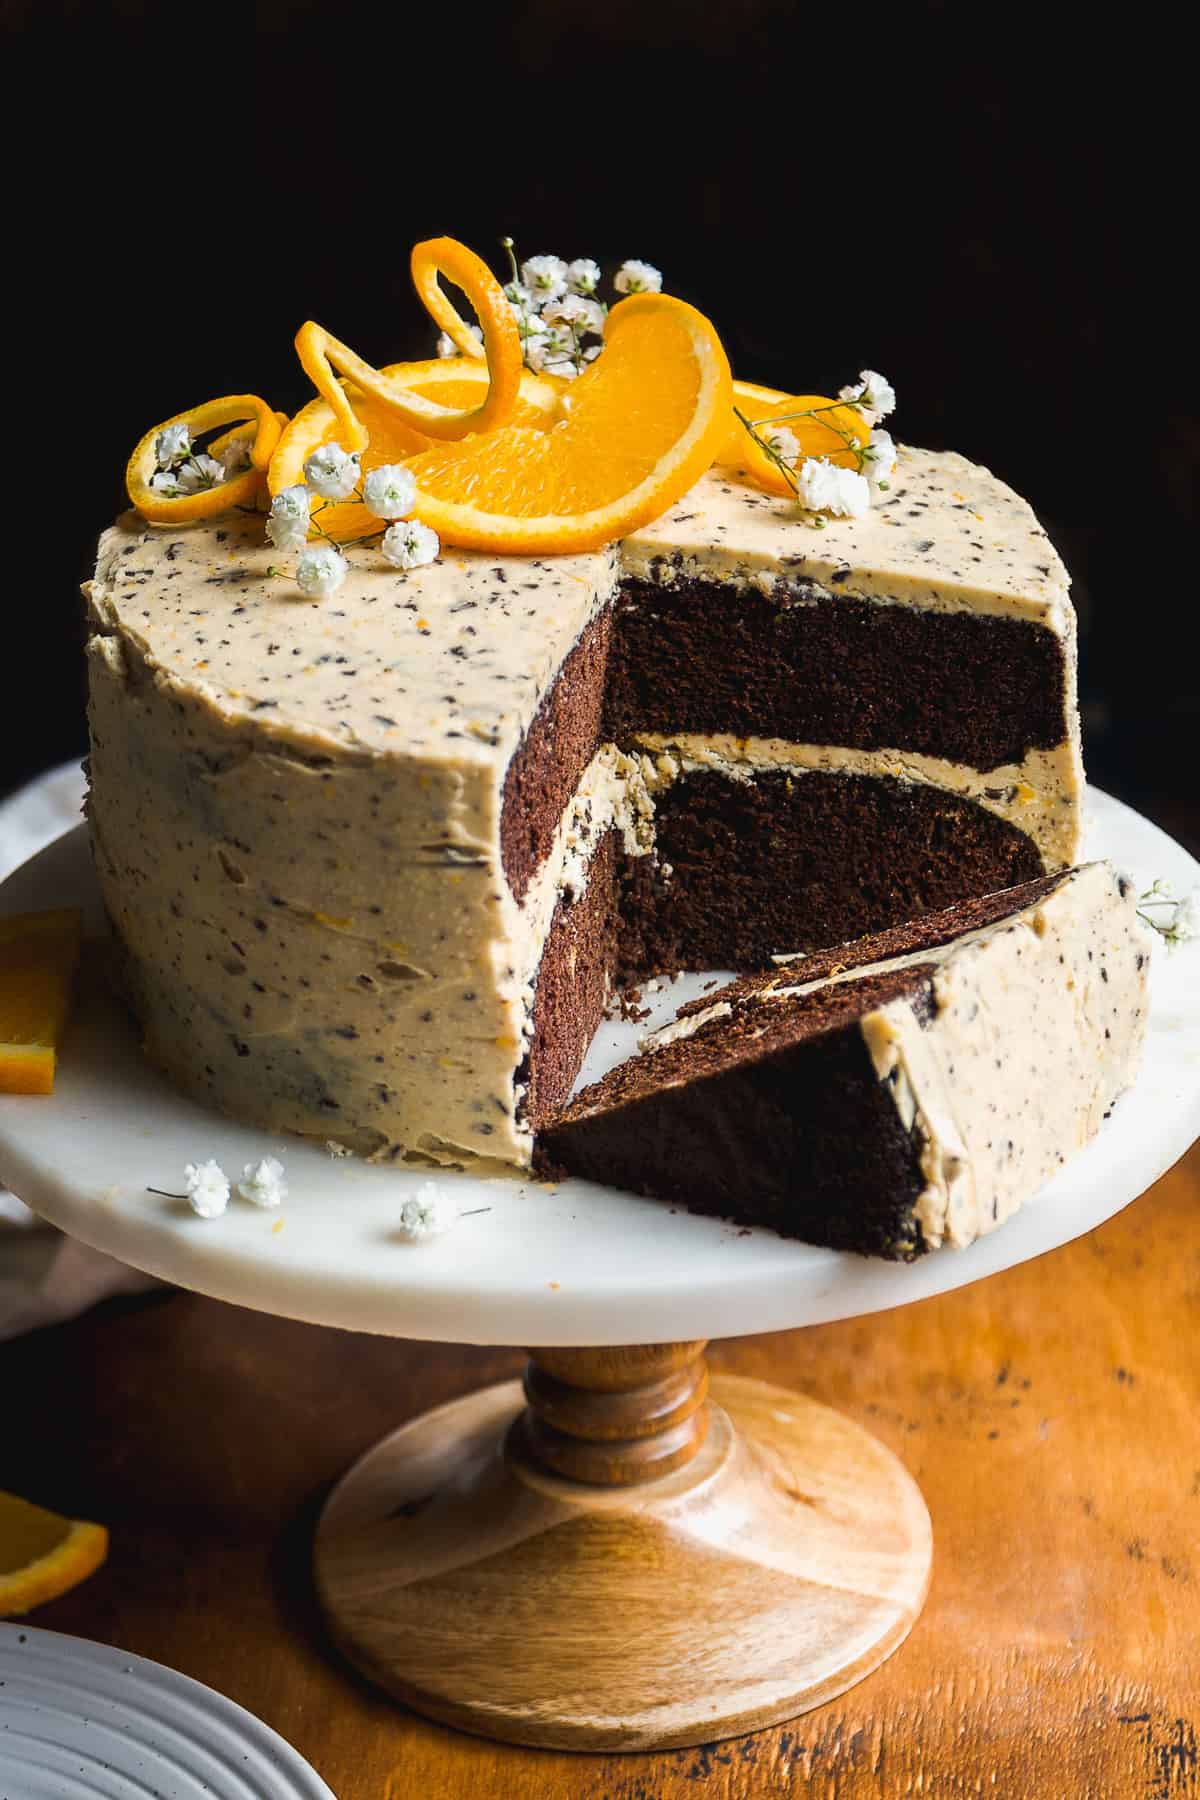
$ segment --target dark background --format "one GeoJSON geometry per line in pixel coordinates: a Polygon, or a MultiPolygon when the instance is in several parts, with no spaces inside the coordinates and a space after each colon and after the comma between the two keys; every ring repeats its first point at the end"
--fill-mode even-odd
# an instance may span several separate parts
{"type": "Polygon", "coordinates": [[[648,259],[718,323],[738,375],[787,388],[832,392],[866,364],[883,370],[899,390],[895,435],[983,460],[1030,498],[1072,569],[1081,621],[1085,745],[1091,776],[1196,844],[1195,489],[1194,304],[1180,251],[1193,237],[1190,60],[1173,31],[1174,9],[1124,10],[1118,23],[1083,7],[926,4],[824,9],[751,0],[725,5],[532,1],[491,10],[264,3],[257,6],[4,5],[7,283],[3,678],[0,792],[84,745],[76,583],[88,573],[95,534],[122,503],[121,471],[131,445],[154,421],[214,394],[251,389],[290,409],[308,396],[290,341],[304,317],[318,317],[375,363],[431,353],[431,332],[407,282],[407,252],[416,238],[448,231],[488,254],[507,230],[525,254],[648,259]]]}

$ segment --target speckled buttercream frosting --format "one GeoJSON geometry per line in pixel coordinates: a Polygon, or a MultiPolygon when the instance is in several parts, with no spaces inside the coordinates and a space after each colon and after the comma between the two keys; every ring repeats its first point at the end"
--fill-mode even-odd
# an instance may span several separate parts
{"type": "MultiPolygon", "coordinates": [[[[654,858],[655,798],[688,768],[714,765],[741,781],[747,767],[845,769],[857,779],[944,786],[1024,830],[1047,868],[1071,861],[1077,840],[1080,767],[1074,708],[1074,623],[1062,568],[1026,506],[996,479],[958,458],[902,449],[892,497],[866,520],[831,520],[823,533],[805,528],[792,509],[715,472],[660,522],[607,552],[535,561],[446,550],[437,563],[402,574],[362,551],[335,596],[314,605],[300,596],[263,539],[261,519],[236,513],[190,528],[151,527],[131,513],[104,534],[88,599],[92,737],[90,819],[97,869],[148,1050],[184,1087],[257,1124],[341,1142],[366,1155],[529,1162],[532,1134],[523,1110],[542,956],[550,932],[586,890],[590,861],[603,841],[616,841],[626,862],[654,858]],[[967,764],[858,747],[841,766],[804,741],[679,739],[663,732],[575,735],[579,776],[519,884],[506,877],[506,781],[571,654],[606,628],[623,575],[666,590],[693,566],[724,586],[735,609],[740,590],[778,588],[796,606],[819,594],[896,608],[1006,616],[1050,634],[1062,648],[1061,733],[982,786],[967,764]]],[[[566,753],[550,731],[546,767],[566,753]]]]}

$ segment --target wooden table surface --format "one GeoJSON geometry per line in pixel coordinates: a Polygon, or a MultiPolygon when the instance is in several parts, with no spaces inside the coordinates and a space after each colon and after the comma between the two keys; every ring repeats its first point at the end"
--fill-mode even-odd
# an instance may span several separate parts
{"type": "Polygon", "coordinates": [[[922,1485],[934,1520],[936,1551],[931,1599],[908,1644],[879,1672],[843,1698],[785,1727],[707,1748],[644,1756],[573,1756],[490,1745],[429,1724],[378,1697],[330,1655],[314,1615],[307,1561],[314,1515],[330,1483],[366,1446],[418,1410],[519,1370],[518,1354],[390,1341],[285,1322],[180,1293],[111,1304],[73,1324],[0,1346],[0,1484],[113,1529],[108,1567],[31,1621],[139,1651],[211,1684],[266,1719],[306,1755],[342,1800],[693,1800],[701,1794],[740,1800],[795,1791],[812,1797],[997,1795],[1012,1800],[1115,1796],[1170,1800],[1200,1791],[1200,1145],[1145,1197],[1089,1237],[1003,1276],[890,1313],[815,1329],[714,1344],[712,1365],[796,1386],[860,1419],[898,1452],[922,1485]]]}

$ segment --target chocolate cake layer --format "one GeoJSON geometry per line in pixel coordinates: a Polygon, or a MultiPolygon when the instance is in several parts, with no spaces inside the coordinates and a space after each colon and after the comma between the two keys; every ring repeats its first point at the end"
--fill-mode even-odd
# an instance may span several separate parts
{"type": "MultiPolygon", "coordinates": [[[[923,1187],[918,1145],[875,1075],[857,1024],[865,984],[857,984],[854,996],[844,987],[827,1004],[808,1007],[808,1025],[819,1041],[797,1042],[796,1024],[779,1011],[779,1047],[764,1051],[751,1019],[701,1045],[693,1038],[626,1062],[547,1127],[538,1137],[535,1164],[544,1173],[570,1173],[810,1241],[907,1261],[925,1248],[911,1211],[923,1187]],[[584,1110],[602,1087],[603,1108],[584,1110]],[[682,1079],[670,1086],[673,1066],[682,1079]]],[[[906,971],[871,982],[871,996],[878,1004],[928,985],[928,974],[906,971]]]]}
{"type": "Polygon", "coordinates": [[[655,798],[655,855],[630,863],[625,875],[623,973],[630,980],[680,968],[731,967],[747,970],[768,967],[773,955],[834,944],[1042,875],[1041,859],[1031,839],[978,806],[942,791],[889,779],[763,770],[750,780],[734,780],[706,769],[686,773],[655,798]]]}
{"type": "Polygon", "coordinates": [[[811,598],[778,585],[769,595],[755,588],[689,578],[666,585],[626,578],[617,598],[605,715],[605,734],[624,745],[640,732],[735,734],[866,749],[903,749],[926,753],[984,771],[1018,761],[1033,749],[1051,749],[1063,740],[1069,672],[1060,636],[1037,624],[993,615],[935,611],[845,598],[811,598]]]}
{"type": "Polygon", "coordinates": [[[565,807],[600,744],[612,612],[606,609],[589,623],[566,658],[552,687],[548,690],[508,768],[504,783],[500,832],[502,866],[515,899],[522,901],[533,877],[550,850],[565,807]]]}
{"type": "Polygon", "coordinates": [[[618,833],[609,831],[592,857],[586,889],[577,899],[563,893],[558,900],[538,970],[533,1011],[533,1030],[528,1054],[515,1079],[526,1086],[523,1114],[533,1126],[567,1099],[607,1001],[620,927],[618,911],[618,833]]]}

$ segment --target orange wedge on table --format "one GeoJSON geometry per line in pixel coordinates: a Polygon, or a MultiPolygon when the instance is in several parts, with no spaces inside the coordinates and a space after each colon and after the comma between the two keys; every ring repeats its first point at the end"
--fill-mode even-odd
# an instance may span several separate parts
{"type": "Polygon", "coordinates": [[[71,987],[80,952],[83,916],[74,908],[0,918],[0,1093],[49,1094],[53,1088],[57,1052],[69,1006],[71,987]]]}
{"type": "MultiPolygon", "coordinates": [[[[780,428],[787,428],[799,442],[801,458],[824,457],[837,466],[858,469],[858,458],[846,439],[847,433],[862,446],[870,440],[870,430],[859,412],[848,406],[837,406],[829,397],[817,395],[790,395],[772,388],[738,381],[733,384],[733,404],[752,424],[784,414],[804,412],[812,408],[835,408],[815,417],[789,418],[779,421],[780,428]]],[[[733,417],[714,461],[739,467],[769,492],[790,496],[794,490],[776,465],[759,447],[737,417],[733,417]]]]}
{"type": "MultiPolygon", "coordinates": [[[[378,372],[392,387],[452,409],[467,409],[478,405],[490,386],[488,368],[482,360],[460,356],[388,365],[378,372]]],[[[343,442],[341,426],[330,402],[319,396],[297,413],[281,436],[270,464],[268,483],[271,494],[304,481],[304,462],[321,444],[343,442]]],[[[402,421],[392,409],[347,380],[343,393],[370,439],[362,455],[363,474],[378,466],[399,462],[432,446],[434,439],[402,421]]],[[[561,416],[560,392],[556,383],[523,369],[510,423],[526,428],[544,431],[561,416]]],[[[340,541],[379,530],[380,521],[354,501],[319,506],[321,530],[340,541]]]]}
{"type": "Polygon", "coordinates": [[[105,1561],[108,1547],[108,1532],[100,1525],[72,1520],[6,1492],[0,1490],[0,1617],[22,1614],[66,1592],[93,1573],[105,1561]]]}
{"type": "Polygon", "coordinates": [[[564,416],[547,431],[512,424],[465,441],[428,448],[406,462],[417,481],[415,515],[451,544],[518,554],[556,554],[597,548],[660,515],[700,478],[727,434],[732,391],[728,362],[715,329],[703,315],[679,299],[661,294],[639,294],[621,301],[607,317],[605,349],[563,395],[564,416]]]}

